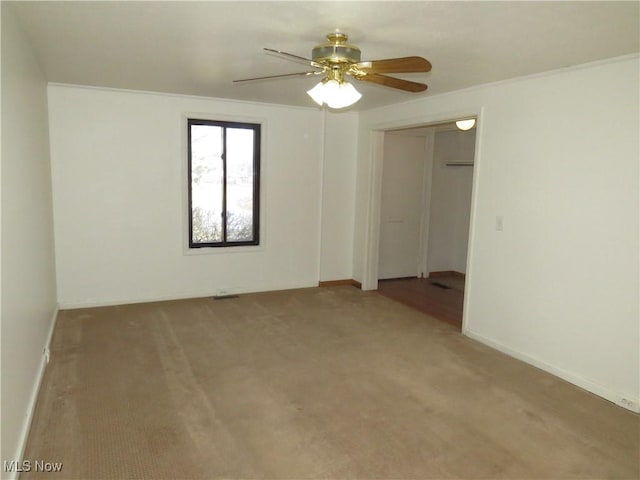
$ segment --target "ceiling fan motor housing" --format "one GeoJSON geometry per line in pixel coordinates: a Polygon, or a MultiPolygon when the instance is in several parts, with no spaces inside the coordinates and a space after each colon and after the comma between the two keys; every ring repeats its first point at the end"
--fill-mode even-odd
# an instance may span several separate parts
{"type": "Polygon", "coordinates": [[[312,51],[312,60],[319,63],[325,62],[332,63],[359,63],[361,58],[361,50],[356,46],[346,44],[348,36],[342,33],[332,33],[327,36],[329,43],[316,46],[312,51]]]}

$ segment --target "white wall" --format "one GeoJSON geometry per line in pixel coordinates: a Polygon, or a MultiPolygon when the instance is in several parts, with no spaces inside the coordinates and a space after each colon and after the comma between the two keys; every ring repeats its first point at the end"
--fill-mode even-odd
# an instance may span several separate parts
{"type": "MultiPolygon", "coordinates": [[[[22,452],[41,375],[44,368],[43,350],[47,344],[56,309],[56,295],[47,115],[46,83],[30,46],[6,2],[2,2],[2,74],[1,78],[2,156],[1,206],[2,222],[1,276],[2,294],[1,319],[1,360],[2,448],[0,461],[18,460],[22,452]]],[[[2,472],[3,478],[11,478],[10,474],[2,472]]]]}
{"type": "Polygon", "coordinates": [[[61,307],[70,307],[241,292],[316,286],[319,278],[319,253],[322,149],[323,145],[322,112],[317,109],[294,108],[201,98],[54,85],[49,86],[49,100],[58,292],[61,307]],[[186,235],[186,132],[185,114],[215,118],[263,121],[261,172],[261,247],[241,247],[231,254],[214,248],[212,254],[184,254],[186,235]]]}
{"type": "Polygon", "coordinates": [[[430,208],[430,223],[427,261],[429,272],[446,271],[466,272],[467,248],[468,242],[473,172],[473,167],[463,166],[447,166],[447,162],[473,162],[475,149],[475,129],[467,131],[443,131],[435,133],[434,154],[430,208]]]}
{"type": "Polygon", "coordinates": [[[354,215],[355,211],[355,178],[357,154],[356,146],[358,118],[356,113],[334,113],[325,111],[324,150],[322,194],[321,256],[320,271],[320,281],[352,279],[354,215]]]}
{"type": "Polygon", "coordinates": [[[418,276],[421,226],[424,208],[423,193],[423,183],[426,158],[424,137],[396,134],[386,132],[384,138],[383,167],[381,197],[380,228],[380,245],[378,279],[385,279],[418,276]]]}
{"type": "Polygon", "coordinates": [[[368,288],[375,282],[371,259],[375,258],[375,202],[371,203],[379,169],[370,147],[372,130],[427,123],[480,113],[472,218],[464,324],[465,333],[556,374],[591,391],[617,402],[625,396],[638,406],[639,389],[638,232],[639,101],[638,56],[633,56],[423,99],[364,112],[360,118],[358,182],[354,260],[354,276],[368,288]],[[504,216],[504,231],[495,231],[496,216],[504,216]]]}

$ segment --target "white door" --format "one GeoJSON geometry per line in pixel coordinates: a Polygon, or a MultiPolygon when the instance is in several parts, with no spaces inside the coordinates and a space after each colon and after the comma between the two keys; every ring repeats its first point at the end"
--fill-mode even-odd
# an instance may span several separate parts
{"type": "Polygon", "coordinates": [[[386,132],[384,138],[380,230],[378,279],[386,279],[418,276],[421,223],[423,208],[423,183],[425,163],[425,137],[390,133],[386,132]]]}

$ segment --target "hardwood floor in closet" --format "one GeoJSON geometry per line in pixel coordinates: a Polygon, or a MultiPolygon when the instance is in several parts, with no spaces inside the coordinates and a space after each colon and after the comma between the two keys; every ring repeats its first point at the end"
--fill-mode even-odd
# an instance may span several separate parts
{"type": "Polygon", "coordinates": [[[464,279],[456,275],[443,275],[429,278],[408,278],[380,280],[378,284],[378,293],[395,300],[431,316],[462,329],[462,321],[464,290],[464,279]]]}

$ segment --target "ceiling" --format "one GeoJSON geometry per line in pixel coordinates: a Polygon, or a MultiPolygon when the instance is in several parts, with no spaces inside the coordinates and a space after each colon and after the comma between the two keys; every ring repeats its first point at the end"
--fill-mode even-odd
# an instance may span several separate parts
{"type": "Polygon", "coordinates": [[[113,1],[99,2],[36,1],[16,2],[11,5],[31,41],[49,81],[75,84],[165,92],[304,106],[315,106],[305,92],[319,81],[318,77],[298,77],[233,84],[233,79],[306,71],[306,66],[262,52],[264,46],[309,58],[313,46],[323,42],[326,34],[338,28],[350,36],[350,42],[361,47],[363,60],[419,55],[431,61],[433,69],[430,73],[399,75],[406,79],[428,83],[428,92],[413,94],[362,82],[355,83],[364,98],[350,109],[361,110],[482,84],[637,52],[639,48],[639,2],[530,2],[522,1],[500,2],[415,1],[411,2],[266,2],[219,2],[113,1]]]}

